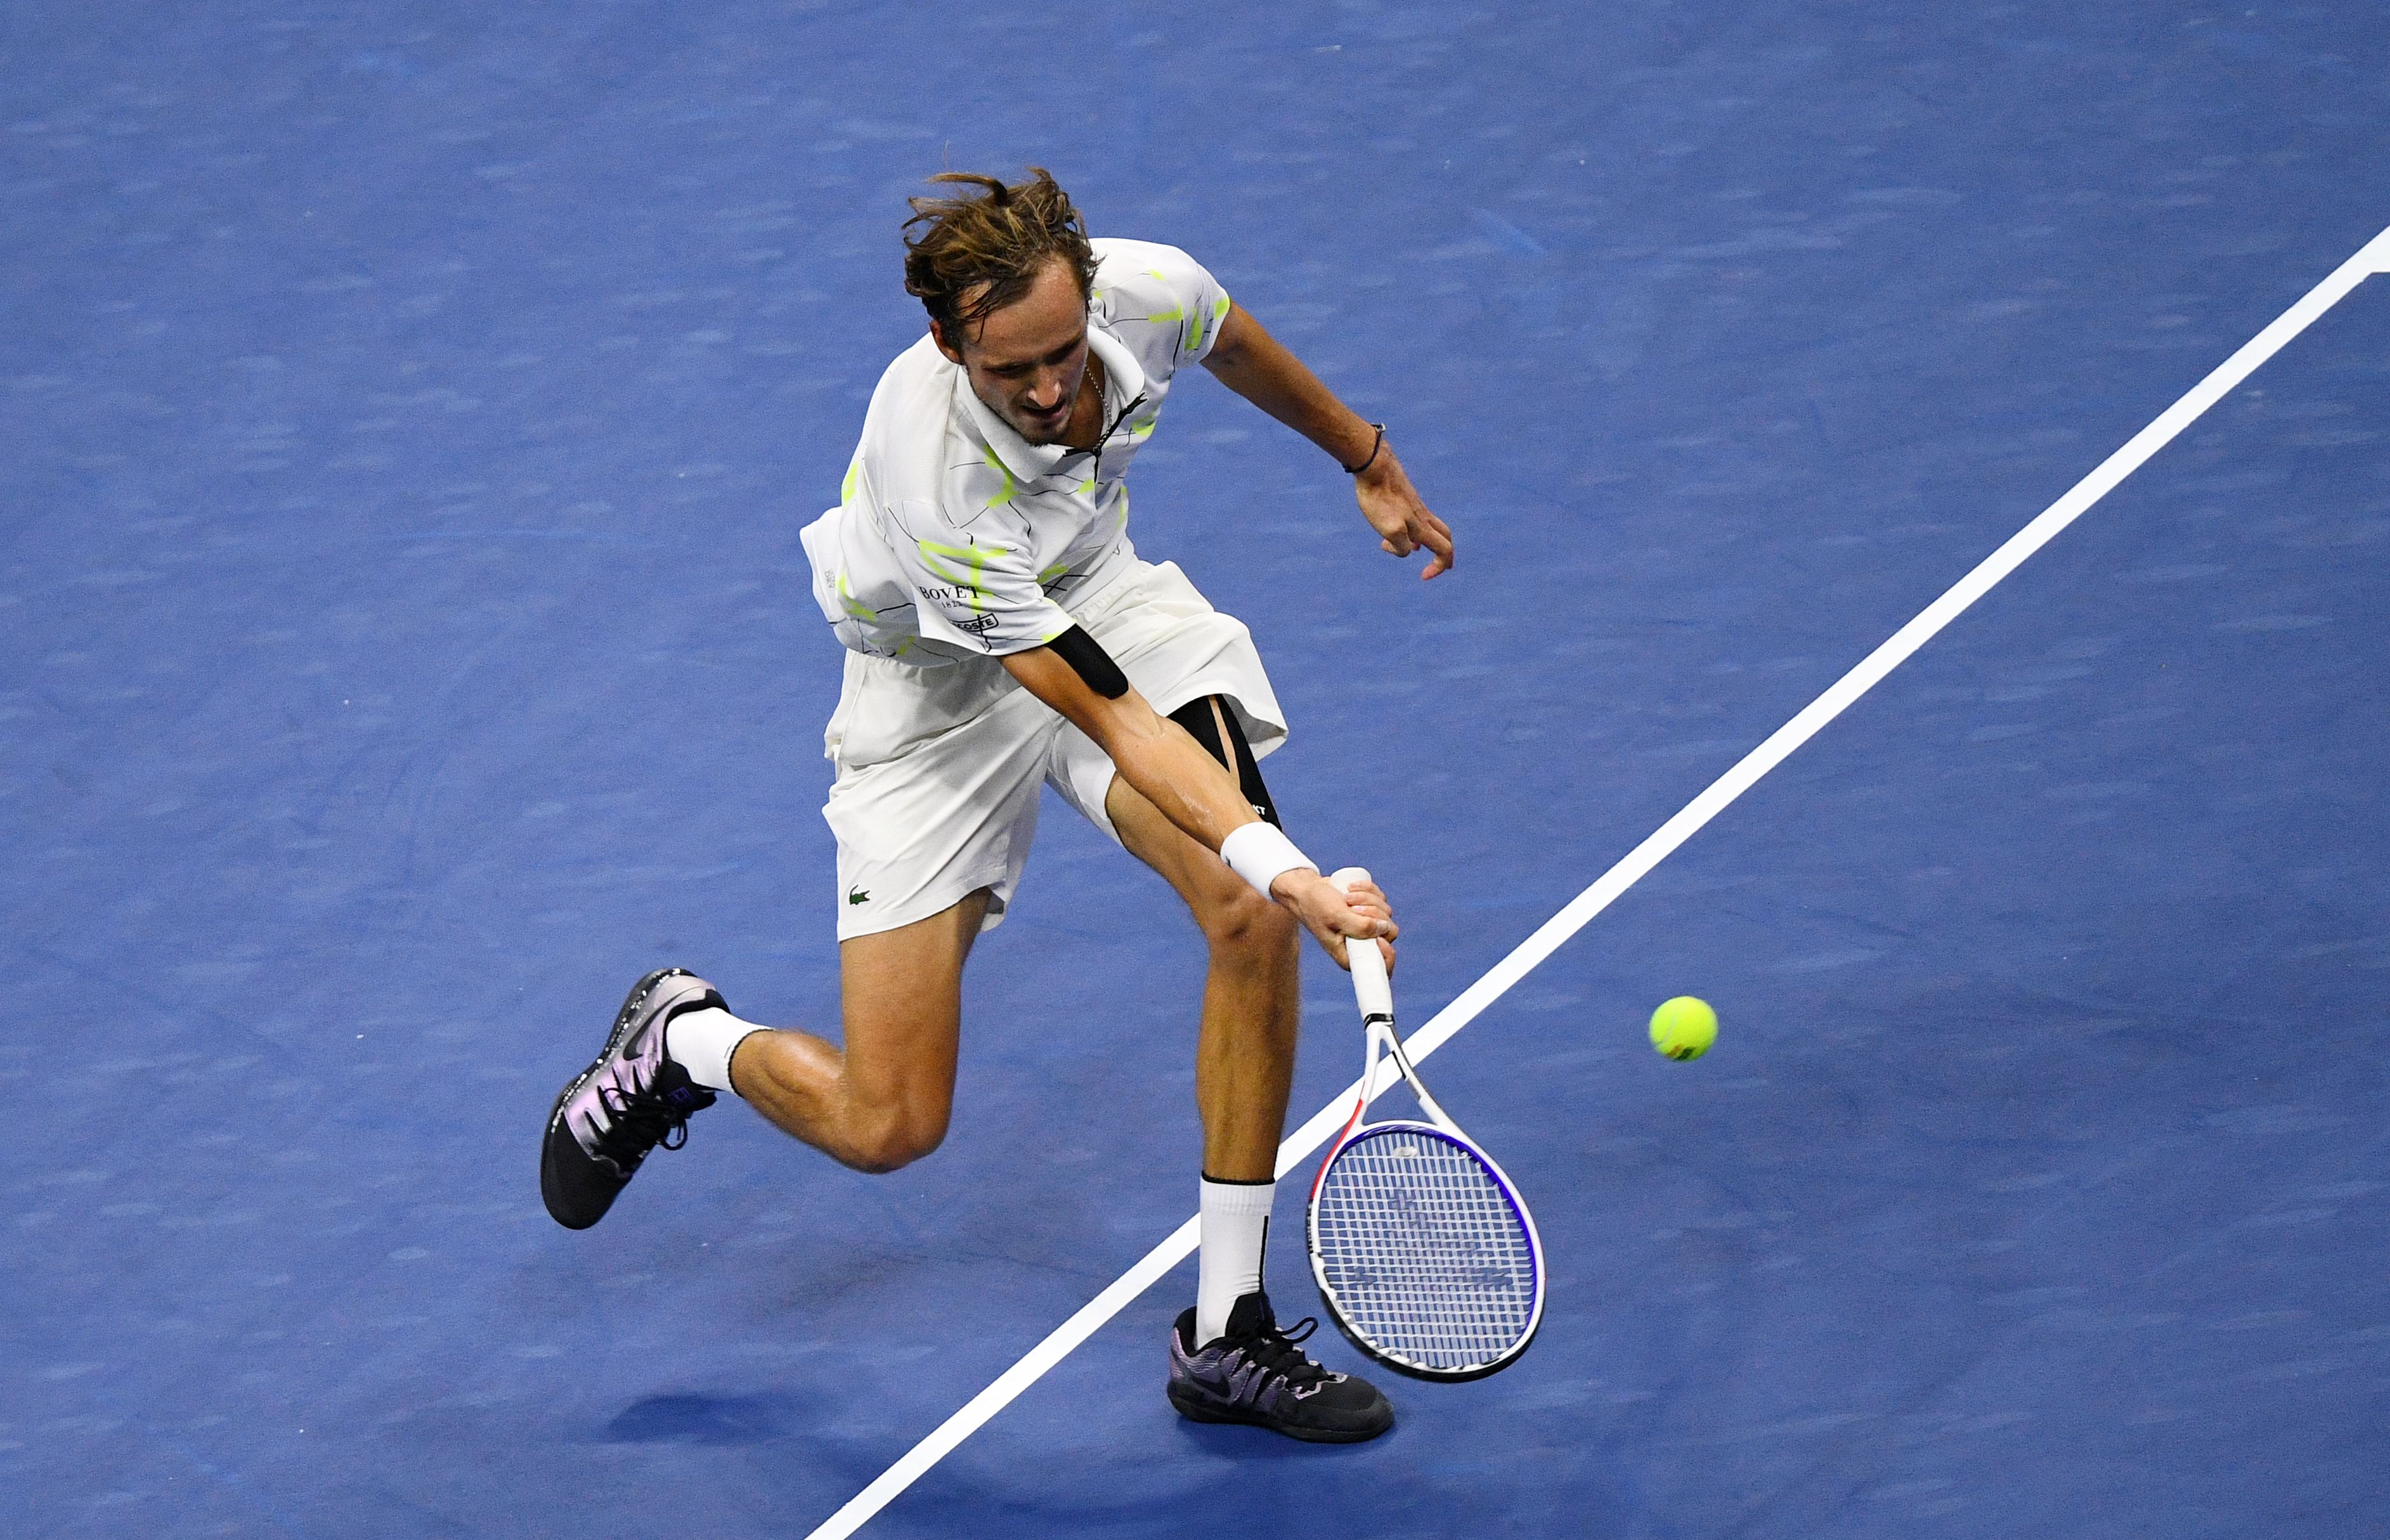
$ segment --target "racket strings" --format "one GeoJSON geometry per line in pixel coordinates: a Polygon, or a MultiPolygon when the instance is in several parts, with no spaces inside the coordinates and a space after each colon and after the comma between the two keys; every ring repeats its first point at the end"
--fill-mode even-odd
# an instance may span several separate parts
{"type": "Polygon", "coordinates": [[[1322,1181],[1316,1206],[1315,1240],[1323,1277],[1350,1328],[1381,1348],[1433,1370],[1458,1370],[1498,1359],[1517,1344],[1531,1327],[1536,1302],[1538,1262],[1528,1232],[1503,1185],[1469,1148],[1427,1129],[1391,1126],[1364,1132],[1337,1155],[1322,1181]]]}

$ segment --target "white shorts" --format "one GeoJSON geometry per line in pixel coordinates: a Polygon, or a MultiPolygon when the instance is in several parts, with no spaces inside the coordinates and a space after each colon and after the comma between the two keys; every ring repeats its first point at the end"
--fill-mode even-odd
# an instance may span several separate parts
{"type": "MultiPolygon", "coordinates": [[[[838,840],[838,937],[844,939],[890,930],[944,912],[981,887],[992,892],[983,930],[998,925],[1016,888],[1034,837],[1041,785],[1049,785],[1101,831],[1118,840],[1104,805],[1115,767],[1095,742],[1017,684],[996,658],[977,659],[931,668],[849,652],[841,700],[824,737],[838,773],[823,815],[838,840]]],[[[1288,736],[1284,717],[1244,624],[1214,610],[1175,564],[1135,562],[1121,579],[1069,609],[1160,713],[1215,693],[1229,699],[1257,759],[1273,751],[1288,736]]]]}

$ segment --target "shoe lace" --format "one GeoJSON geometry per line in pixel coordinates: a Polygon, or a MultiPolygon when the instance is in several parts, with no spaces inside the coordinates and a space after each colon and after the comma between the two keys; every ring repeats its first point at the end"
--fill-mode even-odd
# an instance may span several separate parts
{"type": "Polygon", "coordinates": [[[1305,1316],[1290,1329],[1272,1323],[1241,1346],[1245,1360],[1261,1367],[1266,1374],[1279,1376],[1292,1384],[1305,1386],[1317,1382],[1329,1372],[1303,1354],[1299,1345],[1308,1340],[1319,1324],[1316,1317],[1305,1316]]]}
{"type": "Polygon", "coordinates": [[[639,1162],[651,1149],[677,1149],[687,1142],[687,1113],[674,1110],[652,1086],[626,1092],[611,1084],[599,1087],[598,1100],[610,1116],[609,1126],[598,1136],[598,1152],[626,1167],[639,1162]]]}

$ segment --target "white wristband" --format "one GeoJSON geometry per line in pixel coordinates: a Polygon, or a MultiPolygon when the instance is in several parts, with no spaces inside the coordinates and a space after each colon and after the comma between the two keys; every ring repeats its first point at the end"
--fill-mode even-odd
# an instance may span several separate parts
{"type": "Polygon", "coordinates": [[[1291,869],[1304,868],[1317,872],[1317,865],[1302,853],[1280,829],[1266,822],[1259,821],[1239,827],[1227,836],[1220,849],[1220,857],[1266,899],[1273,899],[1271,885],[1276,877],[1291,869]]]}

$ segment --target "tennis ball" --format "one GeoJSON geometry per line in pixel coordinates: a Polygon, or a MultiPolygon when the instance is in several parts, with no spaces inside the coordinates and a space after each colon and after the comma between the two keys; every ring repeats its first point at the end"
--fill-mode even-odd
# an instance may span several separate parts
{"type": "Polygon", "coordinates": [[[1680,996],[1664,1001],[1655,1011],[1651,1019],[1650,1036],[1656,1050],[1674,1060],[1685,1061],[1701,1058],[1715,1042],[1717,1022],[1713,1007],[1697,997],[1680,996]]]}

